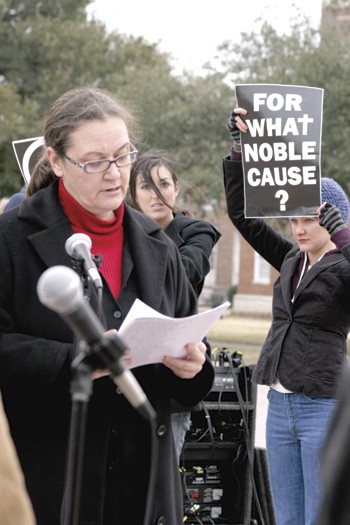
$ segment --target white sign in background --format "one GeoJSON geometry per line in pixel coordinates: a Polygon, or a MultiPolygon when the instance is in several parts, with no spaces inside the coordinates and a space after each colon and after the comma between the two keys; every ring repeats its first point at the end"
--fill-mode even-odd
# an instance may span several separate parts
{"type": "Polygon", "coordinates": [[[29,182],[31,175],[33,169],[36,163],[40,156],[44,142],[44,137],[36,137],[34,138],[25,139],[21,140],[13,141],[12,144],[17,161],[22,175],[26,184],[29,182]]]}

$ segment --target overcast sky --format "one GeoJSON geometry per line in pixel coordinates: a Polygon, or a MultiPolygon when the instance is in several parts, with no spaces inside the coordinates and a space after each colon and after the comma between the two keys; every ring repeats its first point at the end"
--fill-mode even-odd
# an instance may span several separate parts
{"type": "Polygon", "coordinates": [[[178,0],[174,2],[168,2],[164,0],[133,0],[129,2],[116,2],[112,0],[95,0],[88,9],[96,18],[102,20],[106,24],[108,29],[115,30],[123,34],[144,37],[149,43],[158,43],[160,50],[171,54],[176,72],[181,72],[183,68],[198,73],[203,63],[214,58],[216,47],[226,39],[235,40],[242,31],[252,31],[255,20],[261,17],[275,26],[287,30],[291,17],[299,11],[311,19],[312,24],[316,26],[320,23],[322,0],[245,0],[240,4],[233,0],[218,0],[209,3],[192,0],[178,0]]]}

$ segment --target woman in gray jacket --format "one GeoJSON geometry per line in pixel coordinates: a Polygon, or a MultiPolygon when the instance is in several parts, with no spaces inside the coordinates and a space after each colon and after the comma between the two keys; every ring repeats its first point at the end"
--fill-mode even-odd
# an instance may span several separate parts
{"type": "Polygon", "coordinates": [[[350,212],[348,199],[341,187],[333,179],[321,178],[322,206],[318,211],[319,216],[291,218],[291,228],[295,243],[285,238],[263,219],[246,219],[244,215],[244,195],[242,161],[237,141],[240,132],[246,133],[249,129],[240,115],[246,115],[245,109],[236,108],[229,121],[229,129],[235,141],[230,157],[224,159],[224,180],[228,215],[235,226],[248,243],[269,263],[280,273],[273,290],[272,324],[258,360],[254,374],[254,382],[270,386],[266,433],[266,446],[271,486],[277,525],[315,525],[321,498],[320,464],[322,447],[336,403],[338,383],[345,363],[347,338],[350,328],[350,273],[349,263],[341,252],[350,242],[350,230],[346,227],[350,212]]]}

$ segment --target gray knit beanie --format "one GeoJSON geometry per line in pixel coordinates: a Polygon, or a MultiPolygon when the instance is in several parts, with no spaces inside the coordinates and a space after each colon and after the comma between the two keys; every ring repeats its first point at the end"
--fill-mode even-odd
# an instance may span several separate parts
{"type": "Polygon", "coordinates": [[[339,208],[344,222],[346,224],[348,223],[350,215],[350,207],[348,198],[343,190],[339,184],[334,180],[329,178],[321,177],[321,193],[322,203],[327,202],[339,208]]]}

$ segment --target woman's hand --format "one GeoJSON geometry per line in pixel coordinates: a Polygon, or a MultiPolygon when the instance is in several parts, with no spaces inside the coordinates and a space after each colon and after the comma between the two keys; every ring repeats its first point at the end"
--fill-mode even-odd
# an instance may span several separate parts
{"type": "Polygon", "coordinates": [[[329,203],[325,202],[315,212],[319,214],[319,223],[322,227],[326,228],[329,234],[331,235],[344,228],[346,228],[346,224],[344,222],[339,208],[329,203]]]}
{"type": "Polygon", "coordinates": [[[236,126],[241,132],[245,133],[248,131],[248,127],[244,120],[241,116],[247,115],[248,111],[243,108],[237,107],[233,110],[232,116],[235,120],[236,126]]]}
{"type": "MultiPolygon", "coordinates": [[[[94,369],[96,370],[92,371],[91,376],[92,380],[93,380],[108,376],[110,375],[110,371],[106,369],[94,369]]],[[[120,358],[125,367],[129,367],[131,363],[130,350],[126,350],[122,357],[120,358]]],[[[112,338],[117,334],[117,330],[113,329],[109,329],[111,330],[106,331],[104,335],[107,337],[111,337],[112,338]]]]}
{"type": "Polygon", "coordinates": [[[247,114],[247,111],[243,108],[236,107],[233,111],[230,116],[226,124],[228,130],[233,141],[233,152],[241,154],[241,132],[245,133],[249,130],[242,116],[247,114]]]}
{"type": "Polygon", "coordinates": [[[171,370],[172,370],[174,374],[180,378],[185,379],[191,379],[197,375],[201,371],[206,359],[206,352],[207,348],[203,342],[196,343],[190,343],[186,345],[186,349],[188,353],[187,357],[181,359],[168,356],[165,356],[163,360],[163,364],[171,370]]]}

